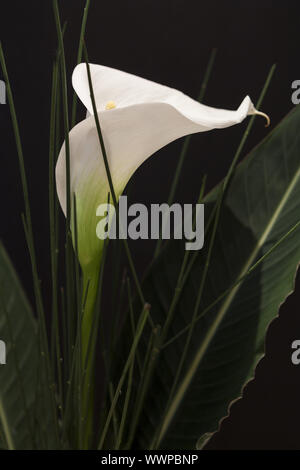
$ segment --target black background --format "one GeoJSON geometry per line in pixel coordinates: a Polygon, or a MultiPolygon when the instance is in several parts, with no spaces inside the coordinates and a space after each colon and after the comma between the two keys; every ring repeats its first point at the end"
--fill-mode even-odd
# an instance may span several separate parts
{"type": "MultiPolygon", "coordinates": [[[[256,102],[271,65],[277,62],[277,69],[262,108],[271,116],[273,127],[293,106],[291,99],[291,82],[300,78],[300,48],[299,44],[300,8],[294,1],[265,1],[127,0],[92,0],[86,36],[90,61],[114,67],[175,87],[196,98],[212,48],[218,48],[216,61],[205,98],[205,103],[215,107],[236,108],[247,93],[256,102]]],[[[50,277],[48,251],[48,145],[51,69],[56,47],[56,37],[51,0],[11,1],[0,6],[0,36],[4,48],[22,135],[30,193],[40,275],[46,300],[49,300],[50,277]]],[[[300,395],[300,368],[291,364],[291,344],[294,339],[300,339],[300,321],[299,317],[300,279],[297,288],[282,307],[279,316],[269,328],[266,343],[266,355],[257,368],[255,381],[246,387],[243,399],[232,407],[231,414],[209,446],[212,449],[299,449],[300,395]]],[[[14,140],[8,107],[3,104],[0,108],[0,201],[1,206],[0,235],[16,267],[30,298],[33,299],[29,260],[24,239],[21,217],[23,202],[14,140]]],[[[212,186],[224,176],[245,128],[244,124],[233,128],[194,136],[184,168],[176,199],[182,202],[195,202],[203,174],[208,173],[208,188],[212,186]]],[[[182,142],[178,141],[163,149],[140,168],[129,183],[131,197],[140,202],[162,202],[166,200],[182,142]]],[[[62,20],[67,20],[66,51],[69,78],[75,64],[82,11],[85,2],[81,0],[60,0],[62,20]]],[[[148,258],[153,245],[136,242],[133,247],[141,271],[148,258]]],[[[257,119],[244,153],[267,134],[263,122],[257,119]]]]}

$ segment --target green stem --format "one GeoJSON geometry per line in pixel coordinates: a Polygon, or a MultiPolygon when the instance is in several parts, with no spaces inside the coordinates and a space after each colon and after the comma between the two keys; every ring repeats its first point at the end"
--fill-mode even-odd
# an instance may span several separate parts
{"type": "Polygon", "coordinates": [[[94,309],[97,296],[98,285],[98,281],[100,269],[100,263],[95,264],[92,268],[83,270],[83,292],[85,292],[89,283],[88,291],[84,313],[82,321],[82,357],[84,361],[88,352],[88,348],[93,320],[94,309]]]}
{"type": "Polygon", "coordinates": [[[84,448],[88,448],[93,430],[94,389],[93,363],[94,357],[94,351],[89,347],[93,334],[94,316],[98,290],[98,286],[100,267],[100,262],[83,270],[83,292],[87,291],[87,295],[84,310],[81,327],[81,347],[82,369],[82,373],[84,376],[82,387],[82,418],[85,424],[84,427],[84,448]]]}

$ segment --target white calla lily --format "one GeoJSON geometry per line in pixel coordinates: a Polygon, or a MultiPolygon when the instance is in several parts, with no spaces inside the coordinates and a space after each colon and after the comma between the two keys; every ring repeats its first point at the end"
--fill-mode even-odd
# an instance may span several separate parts
{"type": "MultiPolygon", "coordinates": [[[[95,100],[116,196],[118,198],[136,169],[151,155],[169,143],[185,135],[228,127],[242,122],[248,115],[259,114],[266,116],[255,109],[249,97],[247,95],[237,110],[233,111],[212,108],[199,103],[179,91],[118,70],[103,66],[90,64],[90,69],[95,100]]],[[[88,111],[88,117],[73,128],[69,134],[70,150],[70,190],[76,197],[79,260],[84,271],[93,271],[101,256],[103,242],[96,237],[97,216],[95,211],[99,205],[106,202],[110,191],[98,137],[90,94],[86,64],[79,64],[74,71],[72,79],[74,89],[88,111]]],[[[57,192],[62,209],[66,215],[66,163],[65,146],[63,145],[58,158],[56,169],[57,192]]]]}

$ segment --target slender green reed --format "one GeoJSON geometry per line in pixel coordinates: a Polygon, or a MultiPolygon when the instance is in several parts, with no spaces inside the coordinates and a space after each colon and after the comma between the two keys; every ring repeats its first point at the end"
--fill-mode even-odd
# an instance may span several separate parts
{"type": "MultiPolygon", "coordinates": [[[[82,21],[80,35],[78,48],[77,59],[77,64],[81,63],[82,57],[83,45],[86,28],[87,21],[90,4],[90,0],[87,0],[85,6],[82,21]]],[[[72,106],[71,123],[71,127],[73,128],[75,124],[76,120],[76,115],[78,99],[77,95],[74,91],[73,96],[72,106]]]]}
{"type": "Polygon", "coordinates": [[[119,398],[121,390],[129,369],[131,365],[134,360],[136,350],[145,326],[150,309],[150,304],[145,304],[143,308],[137,325],[136,334],[129,353],[124,367],[116,389],[106,420],[102,433],[98,446],[98,450],[102,449],[106,439],[107,434],[113,414],[119,398]]]}

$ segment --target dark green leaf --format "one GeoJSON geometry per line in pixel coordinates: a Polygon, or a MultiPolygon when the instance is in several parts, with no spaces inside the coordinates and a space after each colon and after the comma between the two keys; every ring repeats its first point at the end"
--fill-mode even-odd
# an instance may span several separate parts
{"type": "Polygon", "coordinates": [[[36,426],[33,405],[37,397],[38,351],[38,344],[37,327],[30,307],[11,263],[2,244],[0,242],[0,339],[6,344],[6,364],[0,365],[0,431],[3,443],[8,449],[33,449],[35,445],[34,433],[36,433],[36,426]]]}
{"type": "MultiPolygon", "coordinates": [[[[296,270],[300,259],[300,231],[297,227],[242,283],[238,284],[197,322],[188,353],[172,402],[167,414],[165,408],[186,340],[186,333],[162,349],[155,367],[153,378],[137,430],[135,444],[145,449],[152,445],[154,435],[158,436],[162,430],[159,448],[195,448],[200,436],[216,431],[221,419],[228,414],[230,403],[240,397],[243,386],[254,375],[255,367],[264,353],[264,344],[267,327],[276,316],[280,305],[293,290],[296,270]]],[[[279,125],[238,167],[229,187],[222,209],[208,274],[199,310],[198,315],[242,277],[257,260],[262,256],[300,220],[300,107],[296,107],[279,125]]],[[[163,325],[172,299],[184,252],[184,243],[169,243],[169,245],[149,274],[143,288],[145,298],[152,305],[151,314],[155,324],[163,325]]],[[[191,321],[207,253],[208,236],[204,247],[193,266],[180,298],[168,336],[168,341],[185,328],[191,321]]],[[[217,198],[218,187],[206,197],[206,219],[217,198]]]]}

